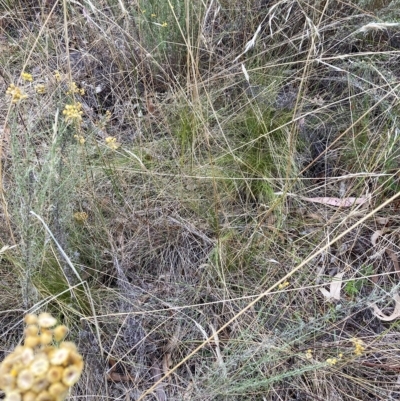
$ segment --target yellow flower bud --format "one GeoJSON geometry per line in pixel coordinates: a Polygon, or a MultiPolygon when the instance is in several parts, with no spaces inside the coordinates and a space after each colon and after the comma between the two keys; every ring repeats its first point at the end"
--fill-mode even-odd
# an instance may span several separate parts
{"type": "Polygon", "coordinates": [[[40,338],[37,334],[36,336],[30,336],[26,337],[24,342],[25,346],[31,348],[35,348],[40,342],[40,338]]]}
{"type": "Polygon", "coordinates": [[[37,395],[35,392],[31,391],[28,391],[24,393],[22,397],[22,401],[36,401],[37,395]]]}
{"type": "Polygon", "coordinates": [[[43,345],[48,345],[52,342],[53,338],[53,335],[51,331],[46,329],[41,331],[40,339],[40,343],[43,345]]]}
{"type": "Polygon", "coordinates": [[[56,325],[57,322],[55,318],[50,315],[49,313],[43,312],[38,317],[38,323],[41,328],[50,328],[56,325]]]}
{"type": "Polygon", "coordinates": [[[35,336],[37,335],[39,331],[39,327],[35,324],[31,324],[33,325],[29,325],[25,328],[24,332],[26,336],[35,336]]]}
{"type": "Polygon", "coordinates": [[[36,325],[38,321],[38,319],[36,315],[32,314],[27,314],[24,319],[25,323],[28,325],[36,325]]]}
{"type": "Polygon", "coordinates": [[[36,376],[41,376],[47,373],[47,372],[49,368],[49,362],[47,356],[44,354],[39,354],[41,355],[37,355],[35,359],[32,363],[30,367],[31,372],[36,376]]]}
{"type": "Polygon", "coordinates": [[[31,391],[35,392],[36,393],[40,393],[46,389],[48,388],[49,384],[50,384],[46,378],[47,377],[40,377],[35,380],[32,386],[31,391]]]}
{"type": "Polygon", "coordinates": [[[68,333],[68,328],[64,325],[59,325],[54,329],[53,333],[55,341],[59,342],[60,341],[61,341],[65,338],[68,333]]]}
{"type": "Polygon", "coordinates": [[[7,394],[7,395],[4,399],[4,401],[21,401],[21,395],[19,391],[15,390],[11,392],[7,394]]]}
{"type": "Polygon", "coordinates": [[[67,349],[66,349],[58,348],[60,349],[55,349],[50,355],[50,363],[53,365],[60,365],[66,363],[69,357],[70,353],[71,352],[67,349]]]}
{"type": "Polygon", "coordinates": [[[19,357],[22,353],[25,348],[25,347],[20,345],[16,347],[15,348],[12,354],[9,355],[9,357],[14,359],[18,359],[19,357]]]}
{"type": "Polygon", "coordinates": [[[62,379],[64,368],[60,366],[52,366],[47,373],[46,377],[49,382],[51,383],[60,382],[62,379]]]}
{"type": "Polygon", "coordinates": [[[62,380],[65,385],[69,387],[73,386],[79,380],[81,372],[76,366],[72,365],[73,366],[69,366],[64,370],[63,374],[63,378],[62,380]]]}
{"type": "Polygon", "coordinates": [[[15,384],[16,380],[15,376],[9,373],[7,374],[0,374],[0,388],[7,392],[12,390],[15,388],[15,384]]]}
{"type": "Polygon", "coordinates": [[[74,352],[77,352],[77,348],[75,344],[73,342],[67,341],[65,341],[60,344],[60,349],[67,349],[74,352]]]}
{"type": "Polygon", "coordinates": [[[68,391],[68,388],[61,383],[59,382],[55,383],[53,383],[49,388],[49,390],[48,390],[51,395],[55,397],[58,397],[64,394],[68,391]]]}
{"type": "Polygon", "coordinates": [[[37,395],[36,401],[54,401],[54,397],[47,391],[43,391],[37,395]]]}
{"type": "Polygon", "coordinates": [[[70,364],[75,366],[81,373],[82,371],[84,366],[83,357],[79,354],[76,352],[71,352],[69,358],[69,362],[70,364]]]}
{"type": "Polygon", "coordinates": [[[10,373],[11,369],[13,368],[14,362],[14,358],[12,359],[10,358],[14,355],[10,354],[2,361],[2,362],[0,366],[0,380],[2,376],[2,375],[6,373],[10,373]]]}
{"type": "Polygon", "coordinates": [[[34,359],[35,357],[34,353],[32,348],[28,347],[25,347],[20,356],[20,359],[23,365],[26,366],[30,365],[34,359]]]}
{"type": "Polygon", "coordinates": [[[34,382],[34,376],[30,370],[26,369],[25,369],[20,372],[19,372],[17,380],[17,386],[19,389],[24,391],[29,390],[32,386],[34,382]]]}

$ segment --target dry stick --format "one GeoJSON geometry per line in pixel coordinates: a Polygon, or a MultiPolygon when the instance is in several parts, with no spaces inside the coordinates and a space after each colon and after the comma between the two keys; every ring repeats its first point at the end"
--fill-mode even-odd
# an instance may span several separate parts
{"type": "Polygon", "coordinates": [[[212,340],[217,335],[224,330],[258,302],[267,295],[275,288],[288,279],[295,273],[308,263],[321,254],[335,243],[372,216],[377,212],[382,209],[400,196],[400,192],[398,192],[379,206],[377,207],[361,219],[335,238],[333,239],[294,268],[287,274],[261,294],[251,302],[208,338],[193,351],[184,358],[152,386],[141,395],[137,401],[143,400],[145,396],[153,392],[161,382],[167,378],[212,340]]]}

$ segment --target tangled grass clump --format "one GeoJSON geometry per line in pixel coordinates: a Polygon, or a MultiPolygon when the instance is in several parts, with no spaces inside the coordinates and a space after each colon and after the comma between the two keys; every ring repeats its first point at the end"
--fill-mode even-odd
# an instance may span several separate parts
{"type": "Polygon", "coordinates": [[[68,328],[63,325],[56,326],[56,319],[47,313],[43,313],[38,316],[30,314],[25,317],[26,328],[24,345],[16,347],[13,352],[4,359],[0,366],[0,387],[6,394],[5,401],[61,401],[65,399],[69,389],[79,380],[84,364],[82,357],[77,351],[75,344],[71,342],[63,341],[68,332],[68,328]]]}

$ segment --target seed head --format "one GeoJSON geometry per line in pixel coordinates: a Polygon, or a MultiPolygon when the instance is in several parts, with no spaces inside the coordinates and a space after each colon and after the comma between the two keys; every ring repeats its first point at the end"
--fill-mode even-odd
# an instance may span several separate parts
{"type": "Polygon", "coordinates": [[[62,381],[66,386],[70,387],[74,385],[79,379],[81,372],[81,370],[77,367],[73,365],[71,365],[65,369],[63,373],[63,377],[62,381]]]}
{"type": "Polygon", "coordinates": [[[60,348],[55,350],[50,354],[50,363],[53,365],[61,365],[66,363],[69,357],[70,352],[68,349],[64,349],[60,348]]]}
{"type": "Polygon", "coordinates": [[[49,392],[52,396],[57,397],[58,397],[63,394],[65,394],[68,390],[68,388],[61,383],[59,382],[55,383],[53,383],[49,388],[49,392]]]}
{"type": "Polygon", "coordinates": [[[49,361],[46,354],[42,354],[41,355],[37,355],[30,367],[31,372],[36,376],[43,376],[48,371],[49,367],[49,361]]]}
{"type": "Polygon", "coordinates": [[[36,315],[32,314],[27,314],[24,319],[25,323],[28,325],[33,325],[37,324],[38,320],[38,317],[36,315]]]}
{"type": "Polygon", "coordinates": [[[57,321],[57,320],[48,313],[44,312],[45,313],[41,313],[38,318],[38,323],[41,328],[50,328],[56,325],[57,321]]]}
{"type": "Polygon", "coordinates": [[[36,401],[37,394],[35,392],[31,391],[28,391],[24,393],[22,397],[22,401],[36,401]]]}
{"type": "Polygon", "coordinates": [[[29,390],[32,386],[34,382],[34,376],[30,370],[28,369],[23,369],[19,374],[17,380],[17,385],[19,389],[24,391],[29,390]]]}
{"type": "Polygon", "coordinates": [[[67,336],[68,332],[68,328],[64,325],[60,325],[56,327],[53,332],[54,338],[55,341],[59,342],[61,341],[67,336]]]}
{"type": "Polygon", "coordinates": [[[21,401],[22,399],[20,392],[16,390],[12,391],[13,392],[8,393],[4,400],[5,401],[21,401]]]}
{"type": "Polygon", "coordinates": [[[64,368],[60,366],[52,366],[47,373],[46,377],[49,382],[51,383],[60,382],[62,379],[64,368]]]}

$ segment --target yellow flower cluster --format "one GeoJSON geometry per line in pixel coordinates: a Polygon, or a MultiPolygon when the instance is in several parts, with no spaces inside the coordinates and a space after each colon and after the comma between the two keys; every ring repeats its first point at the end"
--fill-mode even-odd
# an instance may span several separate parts
{"type": "Polygon", "coordinates": [[[351,343],[352,341],[354,347],[354,351],[353,351],[356,356],[359,356],[363,354],[365,350],[365,345],[363,341],[357,338],[355,338],[351,339],[351,343]]]}
{"type": "Polygon", "coordinates": [[[336,357],[332,358],[328,358],[326,361],[327,364],[331,366],[335,365],[338,361],[342,359],[343,355],[341,352],[336,359],[336,357]]]}
{"type": "Polygon", "coordinates": [[[82,106],[81,103],[78,102],[71,105],[66,105],[64,110],[63,111],[63,115],[65,115],[67,122],[69,121],[73,122],[71,121],[81,122],[82,118],[83,111],[81,110],[82,106]]]}
{"type": "Polygon", "coordinates": [[[45,94],[47,90],[46,91],[46,86],[42,84],[39,84],[35,86],[35,89],[38,94],[45,94]]]}
{"type": "Polygon", "coordinates": [[[62,77],[59,71],[57,70],[56,69],[54,73],[54,77],[56,81],[56,82],[60,82],[62,79],[62,77]]]}
{"type": "Polygon", "coordinates": [[[71,82],[69,86],[69,90],[65,93],[68,95],[75,94],[79,94],[83,96],[85,94],[85,90],[82,88],[78,88],[78,87],[75,82],[71,82]]]}
{"type": "Polygon", "coordinates": [[[313,354],[311,349],[308,349],[305,354],[306,359],[311,360],[313,358],[313,354]]]}
{"type": "Polygon", "coordinates": [[[286,281],[283,283],[279,284],[278,289],[280,290],[284,289],[290,285],[291,284],[287,281],[286,281]]]}
{"type": "Polygon", "coordinates": [[[85,138],[81,135],[74,135],[74,137],[80,145],[84,145],[85,141],[86,142],[85,138]]]}
{"type": "Polygon", "coordinates": [[[110,149],[115,150],[119,148],[121,144],[117,142],[116,138],[111,136],[107,137],[105,139],[106,144],[110,149]]]}
{"type": "Polygon", "coordinates": [[[75,212],[73,215],[74,219],[78,222],[80,223],[84,223],[88,218],[88,214],[85,212],[75,212]]]}
{"type": "Polygon", "coordinates": [[[29,314],[25,318],[26,325],[24,346],[16,346],[14,351],[5,358],[0,366],[0,387],[6,394],[4,401],[63,401],[67,395],[68,389],[78,381],[82,372],[84,364],[82,357],[77,351],[75,344],[71,342],[63,341],[68,332],[67,326],[61,325],[55,327],[56,319],[47,313],[43,313],[38,316],[29,314]],[[51,345],[53,341],[59,343],[58,347],[51,345]]]}
{"type": "Polygon", "coordinates": [[[25,81],[27,81],[32,82],[33,80],[33,76],[31,74],[24,72],[21,74],[21,78],[25,81]]]}
{"type": "Polygon", "coordinates": [[[16,86],[13,84],[11,84],[8,88],[6,92],[7,95],[11,96],[11,99],[12,103],[17,103],[22,100],[28,98],[28,96],[27,95],[22,93],[21,89],[16,86]]]}
{"type": "Polygon", "coordinates": [[[327,364],[331,366],[335,365],[338,361],[338,358],[328,358],[326,361],[327,364]]]}

